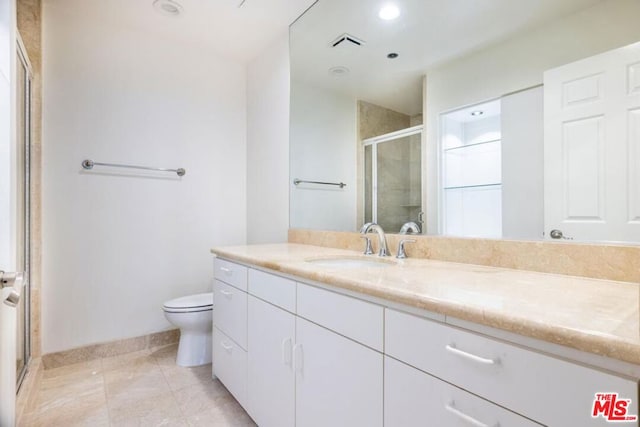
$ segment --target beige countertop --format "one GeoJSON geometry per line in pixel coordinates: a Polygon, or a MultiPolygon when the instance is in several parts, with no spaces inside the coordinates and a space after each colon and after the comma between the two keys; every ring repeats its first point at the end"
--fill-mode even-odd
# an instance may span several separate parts
{"type": "Polygon", "coordinates": [[[398,264],[385,268],[368,267],[350,268],[320,266],[306,261],[310,259],[340,257],[363,257],[360,252],[299,244],[271,244],[213,248],[211,252],[223,258],[253,265],[418,308],[491,327],[640,365],[640,284],[593,279],[422,259],[397,260],[393,257],[386,258],[398,264]]]}

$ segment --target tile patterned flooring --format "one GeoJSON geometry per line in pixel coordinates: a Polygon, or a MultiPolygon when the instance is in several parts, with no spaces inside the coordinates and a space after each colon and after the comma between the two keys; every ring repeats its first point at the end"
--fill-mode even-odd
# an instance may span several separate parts
{"type": "Polygon", "coordinates": [[[18,427],[85,426],[97,427],[106,426],[194,426],[233,427],[255,426],[254,422],[220,382],[211,378],[211,365],[189,368],[183,368],[175,365],[176,345],[163,347],[46,370],[40,383],[35,407],[28,409],[18,427]]]}

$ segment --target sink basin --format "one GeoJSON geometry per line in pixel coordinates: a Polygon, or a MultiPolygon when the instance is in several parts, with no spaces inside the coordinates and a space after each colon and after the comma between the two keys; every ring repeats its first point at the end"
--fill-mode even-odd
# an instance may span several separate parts
{"type": "Polygon", "coordinates": [[[307,262],[315,265],[321,267],[345,269],[362,268],[384,268],[396,265],[394,261],[381,258],[347,257],[337,257],[335,258],[317,258],[304,260],[307,262]]]}

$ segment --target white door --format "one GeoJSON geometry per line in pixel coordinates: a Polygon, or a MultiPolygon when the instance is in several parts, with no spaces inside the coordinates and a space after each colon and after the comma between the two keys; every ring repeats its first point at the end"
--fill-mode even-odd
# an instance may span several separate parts
{"type": "Polygon", "coordinates": [[[295,422],[295,380],[292,356],[295,334],[295,319],[294,315],[249,295],[248,308],[248,370],[247,411],[260,427],[293,427],[295,422]]]}
{"type": "Polygon", "coordinates": [[[545,237],[570,238],[579,240],[640,241],[640,42],[547,71],[544,76],[545,140],[545,237]]]}
{"type": "Polygon", "coordinates": [[[296,328],[296,344],[294,350],[294,364],[296,371],[296,427],[374,427],[383,425],[383,358],[382,354],[303,319],[297,317],[296,328]]]}
{"type": "Polygon", "coordinates": [[[20,328],[24,331],[25,308],[20,306],[20,295],[24,283],[22,275],[28,265],[28,196],[29,192],[28,177],[28,135],[24,133],[26,126],[19,130],[16,121],[20,120],[23,125],[28,122],[23,91],[28,78],[28,71],[18,59],[16,53],[15,0],[0,0],[0,426],[12,426],[15,422],[15,402],[17,382],[23,372],[28,352],[24,352],[24,334],[18,333],[20,328]]]}

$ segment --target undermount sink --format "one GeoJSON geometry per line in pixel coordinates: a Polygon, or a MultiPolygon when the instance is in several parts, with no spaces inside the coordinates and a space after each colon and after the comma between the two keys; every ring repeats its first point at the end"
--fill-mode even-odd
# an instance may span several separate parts
{"type": "Polygon", "coordinates": [[[304,260],[307,262],[320,267],[337,268],[347,269],[356,268],[384,268],[396,265],[394,261],[382,258],[347,257],[336,257],[334,258],[317,258],[304,260]]]}

